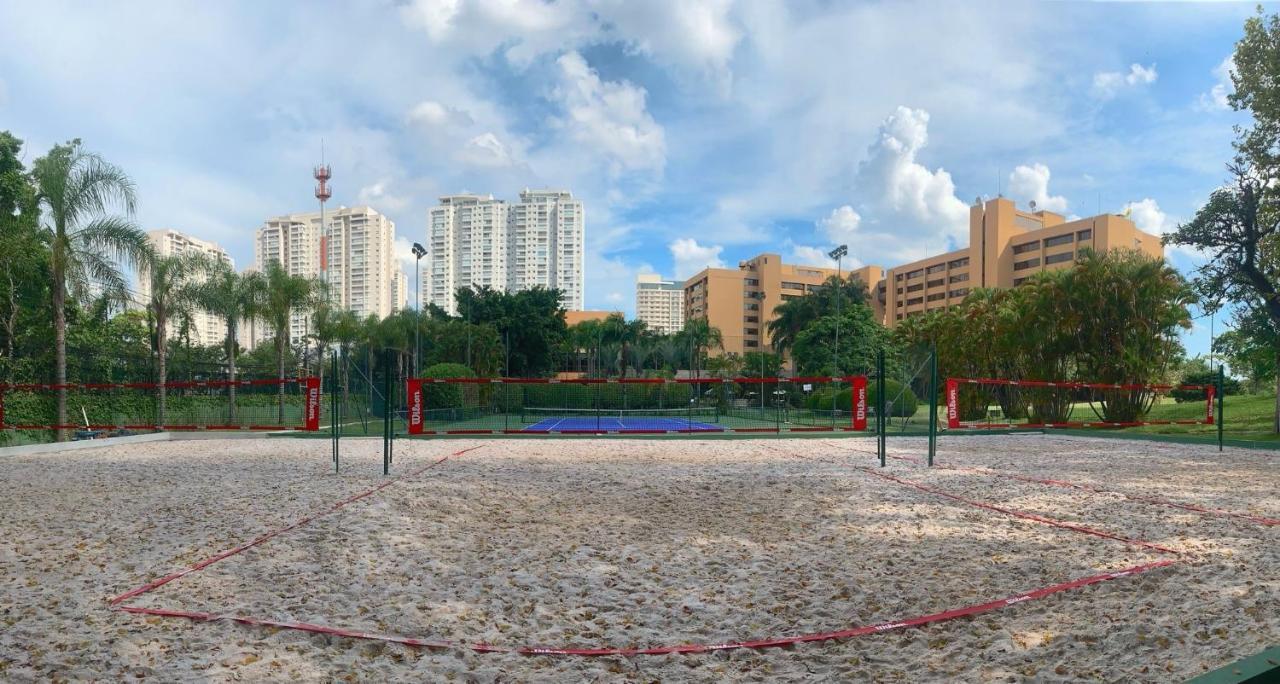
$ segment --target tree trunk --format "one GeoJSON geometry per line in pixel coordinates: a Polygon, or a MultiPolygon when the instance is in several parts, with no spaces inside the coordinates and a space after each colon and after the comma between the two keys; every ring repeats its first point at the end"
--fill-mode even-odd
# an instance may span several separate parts
{"type": "Polygon", "coordinates": [[[11,270],[8,273],[9,290],[8,294],[9,302],[9,309],[6,321],[7,356],[12,362],[15,357],[15,343],[14,339],[18,312],[15,291],[15,285],[11,270]]]}
{"type": "Polygon", "coordinates": [[[278,420],[281,426],[284,424],[284,413],[285,395],[283,382],[285,375],[285,346],[281,334],[277,334],[275,343],[278,359],[278,420]]]}
{"type": "Polygon", "coordinates": [[[167,347],[166,343],[167,329],[167,324],[163,310],[157,311],[156,322],[157,357],[158,395],[157,427],[162,430],[166,422],[167,378],[167,347]]]}
{"type": "Polygon", "coordinates": [[[234,332],[229,327],[227,352],[228,358],[228,379],[230,384],[228,385],[229,405],[229,424],[237,425],[236,397],[236,343],[234,337],[234,332]]]}
{"type": "Polygon", "coordinates": [[[1280,347],[1276,351],[1276,379],[1275,383],[1276,387],[1275,408],[1275,413],[1273,419],[1273,432],[1280,435],[1280,347]]]}
{"type": "MultiPolygon", "coordinates": [[[[56,421],[58,426],[66,425],[67,420],[66,359],[65,281],[61,269],[54,263],[54,286],[52,295],[54,312],[55,336],[55,381],[58,386],[56,403],[57,409],[56,421]]],[[[55,435],[56,441],[61,442],[67,441],[68,433],[63,427],[57,427],[55,435]]]]}

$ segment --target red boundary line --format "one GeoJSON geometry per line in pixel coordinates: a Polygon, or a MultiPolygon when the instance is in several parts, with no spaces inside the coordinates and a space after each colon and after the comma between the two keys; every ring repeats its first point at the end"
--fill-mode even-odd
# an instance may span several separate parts
{"type": "MultiPolygon", "coordinates": [[[[180,617],[197,621],[230,621],[253,626],[265,626],[356,639],[377,641],[429,648],[462,648],[481,653],[497,652],[527,655],[588,656],[621,656],[687,654],[739,649],[758,649],[803,643],[836,640],[921,626],[989,612],[1027,601],[1110,580],[1138,574],[1174,564],[1175,560],[1167,559],[1134,566],[1120,570],[1076,579],[987,602],[900,620],[840,630],[775,638],[710,644],[688,644],[640,648],[603,647],[597,648],[506,647],[482,643],[467,643],[370,633],[309,623],[279,621],[243,616],[132,606],[118,606],[117,610],[130,613],[166,617],[180,617]]],[[[455,452],[415,471],[348,498],[330,507],[287,526],[265,534],[251,541],[109,600],[113,606],[229,557],[375,493],[405,478],[417,475],[477,446],[455,452]]],[[[1089,528],[966,499],[946,492],[860,467],[853,468],[928,492],[994,511],[1074,531],[1111,539],[1176,555],[1180,552],[1144,541],[1125,538],[1089,528]]]]}
{"type": "Polygon", "coordinates": [[[481,448],[483,445],[460,450],[447,455],[415,471],[390,480],[372,488],[356,494],[283,527],[265,533],[244,544],[223,551],[176,572],[167,575],[109,599],[108,604],[114,606],[124,601],[141,595],[189,574],[200,570],[226,558],[236,555],[265,542],[281,534],[311,522],[318,518],[334,512],[349,504],[374,494],[406,478],[413,477],[439,465],[452,458],[473,450],[481,448]]]}
{"type": "Polygon", "coordinates": [[[642,648],[621,648],[617,647],[587,648],[508,647],[480,643],[467,643],[370,633],[309,623],[276,621],[243,616],[125,606],[119,609],[130,613],[167,617],[180,617],[198,621],[230,621],[253,626],[262,626],[349,638],[401,644],[414,647],[437,648],[463,648],[482,653],[511,653],[525,655],[582,656],[622,656],[690,654],[739,649],[759,649],[803,643],[837,640],[922,626],[990,612],[1028,601],[1102,582],[1143,573],[1171,565],[1177,561],[1166,559],[1044,587],[980,604],[974,604],[942,612],[842,630],[766,639],[710,644],[688,644],[642,648]]]}
{"type": "MultiPolygon", "coordinates": [[[[1267,526],[1280,525],[1280,520],[1222,509],[1205,507],[1194,504],[1186,504],[1158,498],[1132,494],[1063,480],[1045,479],[984,469],[943,465],[935,465],[942,469],[970,473],[1044,485],[1077,489],[1094,493],[1117,495],[1129,500],[1186,510],[1199,513],[1239,519],[1267,526]]],[[[889,458],[921,464],[919,459],[901,456],[889,456],[889,458]]]]}

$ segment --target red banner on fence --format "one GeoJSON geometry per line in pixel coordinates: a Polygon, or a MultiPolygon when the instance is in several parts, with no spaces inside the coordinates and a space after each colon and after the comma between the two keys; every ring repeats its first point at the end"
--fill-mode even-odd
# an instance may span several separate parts
{"type": "Polygon", "coordinates": [[[321,401],[320,390],[320,379],[316,377],[308,377],[303,380],[303,386],[305,390],[305,417],[304,431],[318,431],[320,427],[320,405],[321,401]]]}
{"type": "Polygon", "coordinates": [[[1205,422],[1209,425],[1213,425],[1215,421],[1215,400],[1216,388],[1213,384],[1206,387],[1207,400],[1206,405],[1206,417],[1205,422]]]}
{"type": "Polygon", "coordinates": [[[406,381],[407,386],[406,397],[408,413],[408,433],[414,435],[423,433],[423,403],[422,380],[417,378],[411,378],[406,381]]]}
{"type": "Polygon", "coordinates": [[[852,378],[852,398],[853,402],[852,411],[852,429],[856,431],[865,431],[867,427],[867,378],[864,376],[856,376],[852,378]]]}
{"type": "Polygon", "coordinates": [[[945,386],[945,393],[947,424],[948,429],[955,429],[960,427],[958,404],[958,388],[959,384],[956,379],[947,379],[945,386]]]}

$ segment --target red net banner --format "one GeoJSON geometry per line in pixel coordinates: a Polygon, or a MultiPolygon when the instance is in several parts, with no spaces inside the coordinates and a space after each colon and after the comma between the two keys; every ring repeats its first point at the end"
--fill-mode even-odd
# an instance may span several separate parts
{"type": "Polygon", "coordinates": [[[1153,425],[1213,425],[1216,389],[1213,385],[1188,385],[999,379],[991,378],[948,378],[945,383],[946,421],[948,429],[1120,428],[1153,425]],[[1203,410],[1192,408],[1201,403],[1203,410]]]}

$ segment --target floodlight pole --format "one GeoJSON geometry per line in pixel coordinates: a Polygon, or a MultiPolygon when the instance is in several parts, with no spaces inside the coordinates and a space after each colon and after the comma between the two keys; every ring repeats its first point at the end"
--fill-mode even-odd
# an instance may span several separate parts
{"type": "Polygon", "coordinates": [[[415,256],[415,293],[417,314],[415,318],[415,343],[413,363],[413,374],[416,379],[420,371],[420,339],[421,317],[422,310],[421,306],[420,273],[420,260],[426,253],[425,248],[419,243],[415,242],[412,247],[412,251],[415,256]]]}
{"type": "Polygon", "coordinates": [[[840,302],[842,297],[841,286],[843,280],[842,271],[842,257],[848,253],[847,245],[843,244],[829,252],[828,256],[837,260],[838,270],[836,289],[836,312],[835,345],[833,356],[833,375],[837,377],[841,375],[839,368],[840,363],[839,356],[840,307],[840,302]]]}

